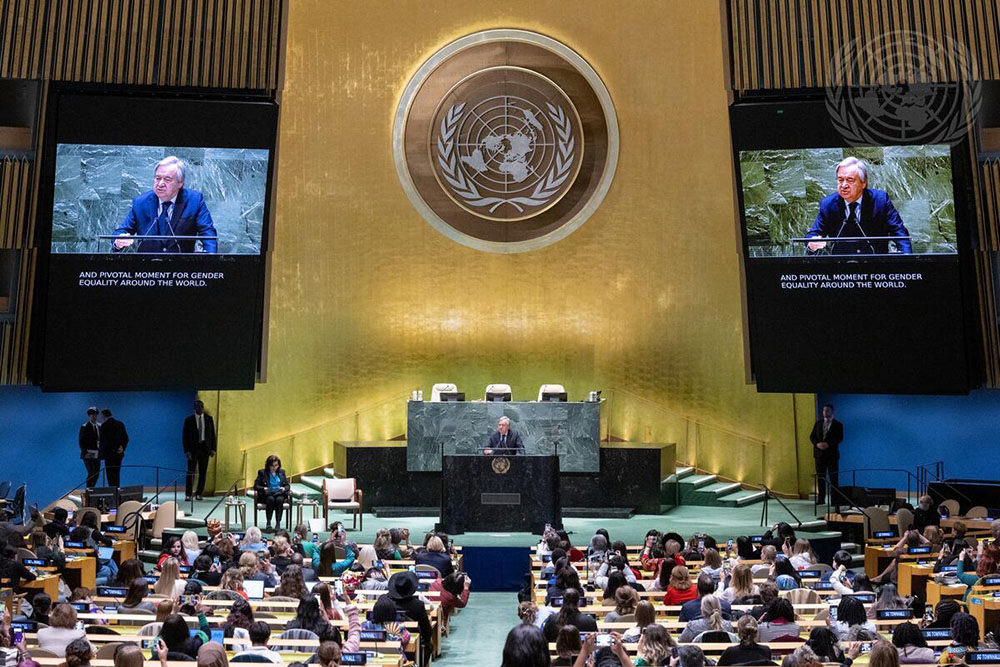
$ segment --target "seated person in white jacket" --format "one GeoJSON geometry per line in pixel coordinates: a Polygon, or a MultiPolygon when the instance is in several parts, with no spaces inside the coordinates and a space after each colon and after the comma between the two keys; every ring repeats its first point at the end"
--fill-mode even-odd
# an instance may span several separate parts
{"type": "Polygon", "coordinates": [[[630,586],[634,586],[637,581],[634,573],[631,568],[627,566],[621,556],[616,554],[612,556],[606,561],[599,566],[596,572],[592,572],[591,577],[595,586],[603,590],[607,588],[609,574],[614,571],[621,571],[625,576],[627,582],[630,586]]]}

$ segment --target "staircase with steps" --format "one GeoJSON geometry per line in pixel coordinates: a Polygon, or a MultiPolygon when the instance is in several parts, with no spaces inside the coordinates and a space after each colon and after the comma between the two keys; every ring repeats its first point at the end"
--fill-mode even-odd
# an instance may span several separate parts
{"type": "Polygon", "coordinates": [[[697,474],[694,468],[690,466],[677,467],[675,474],[665,480],[666,485],[675,485],[679,504],[687,505],[731,507],[746,507],[763,501],[765,494],[762,490],[745,490],[739,482],[720,481],[715,474],[697,474]]]}

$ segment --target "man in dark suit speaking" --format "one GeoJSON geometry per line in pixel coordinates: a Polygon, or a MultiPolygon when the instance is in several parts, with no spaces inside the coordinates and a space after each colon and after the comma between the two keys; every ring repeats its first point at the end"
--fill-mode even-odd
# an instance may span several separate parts
{"type": "Polygon", "coordinates": [[[483,450],[485,454],[514,455],[519,455],[524,454],[525,450],[523,443],[518,433],[511,429],[509,417],[503,416],[498,420],[497,431],[491,434],[487,448],[483,450]]]}
{"type": "MultiPolygon", "coordinates": [[[[909,232],[886,192],[867,187],[868,165],[858,158],[848,157],[837,165],[837,191],[821,200],[817,217],[806,236],[827,239],[853,237],[859,240],[831,241],[831,254],[887,254],[889,250],[889,239],[864,240],[869,237],[901,237],[892,241],[900,253],[910,254],[912,250],[909,232]]],[[[811,254],[826,248],[826,239],[808,242],[808,249],[811,254]]]]}
{"type": "MultiPolygon", "coordinates": [[[[113,244],[113,250],[120,251],[132,245],[136,240],[126,237],[148,235],[168,237],[214,237],[201,240],[204,253],[217,253],[217,233],[201,192],[184,188],[186,164],[177,157],[170,156],[157,163],[154,172],[153,190],[135,198],[125,219],[113,233],[118,237],[113,244]]],[[[195,238],[179,239],[164,238],[160,239],[139,240],[138,253],[191,253],[195,251],[195,238]]]]}

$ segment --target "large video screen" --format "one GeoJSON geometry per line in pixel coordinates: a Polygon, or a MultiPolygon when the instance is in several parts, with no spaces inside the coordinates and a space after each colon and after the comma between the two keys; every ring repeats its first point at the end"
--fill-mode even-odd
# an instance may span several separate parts
{"type": "Polygon", "coordinates": [[[964,137],[948,143],[912,143],[888,140],[882,145],[854,146],[839,133],[822,101],[736,103],[730,108],[744,247],[752,371],[760,392],[963,393],[974,385],[976,374],[970,367],[972,343],[966,335],[972,315],[963,285],[969,284],[968,267],[963,261],[969,207],[967,146],[964,137]]]}
{"type": "Polygon", "coordinates": [[[252,389],[260,362],[270,194],[277,120],[276,104],[249,99],[109,94],[56,86],[52,94],[43,156],[39,199],[38,246],[47,249],[39,261],[40,313],[37,323],[42,342],[33,360],[33,375],[45,390],[182,389],[252,389]]]}

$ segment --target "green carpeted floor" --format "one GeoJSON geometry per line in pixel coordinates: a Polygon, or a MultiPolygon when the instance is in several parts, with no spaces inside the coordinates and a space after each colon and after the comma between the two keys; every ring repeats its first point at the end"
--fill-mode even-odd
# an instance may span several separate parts
{"type": "Polygon", "coordinates": [[[492,665],[499,664],[506,635],[519,621],[517,614],[517,598],[515,593],[470,593],[469,603],[465,609],[453,617],[450,636],[443,638],[442,657],[433,664],[445,667],[465,667],[476,664],[492,665]]]}

